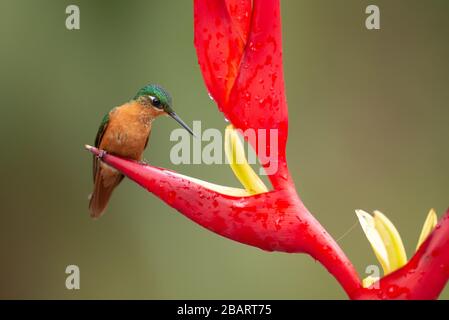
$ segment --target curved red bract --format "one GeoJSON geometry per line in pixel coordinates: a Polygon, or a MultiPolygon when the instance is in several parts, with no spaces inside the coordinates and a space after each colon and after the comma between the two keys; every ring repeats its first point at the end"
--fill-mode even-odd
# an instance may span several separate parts
{"type": "MultiPolygon", "coordinates": [[[[294,188],[281,189],[257,195],[242,197],[237,197],[221,194],[172,171],[109,155],[104,155],[101,160],[115,168],[193,221],[214,232],[230,239],[268,251],[279,251],[293,253],[308,253],[323,264],[338,280],[349,295],[361,287],[357,274],[352,265],[333,239],[303,205],[294,188]]],[[[101,151],[89,146],[90,151],[98,156],[101,151]]]]}
{"type": "MultiPolygon", "coordinates": [[[[285,151],[288,129],[288,117],[283,76],[280,7],[279,0],[194,0],[195,44],[201,69],[207,88],[228,120],[238,129],[277,129],[279,134],[278,153],[279,170],[269,176],[274,189],[270,192],[244,197],[234,197],[216,192],[172,171],[143,164],[110,155],[103,155],[102,160],[130,178],[193,221],[218,234],[233,240],[269,251],[278,251],[309,254],[323,265],[337,280],[351,299],[436,299],[449,279],[449,211],[412,259],[402,268],[380,280],[378,289],[363,288],[354,267],[335,241],[309,212],[297,194],[287,166],[285,151]]],[[[268,151],[271,146],[268,142],[264,151],[258,149],[256,140],[256,149],[259,153],[268,151]]],[[[96,155],[101,154],[97,148],[89,147],[90,151],[96,155]]]]}
{"type": "MultiPolygon", "coordinates": [[[[196,0],[194,9],[195,21],[195,45],[201,70],[208,90],[225,116],[236,128],[244,130],[250,129],[277,130],[278,143],[277,172],[268,175],[274,187],[279,188],[292,183],[287,166],[285,153],[288,130],[288,116],[285,92],[282,58],[281,23],[279,1],[258,1],[244,0],[225,1],[221,0],[196,0]]],[[[256,139],[254,147],[258,155],[268,154],[272,143],[271,139],[266,140],[265,148],[259,147],[256,139]]],[[[268,161],[263,167],[270,166],[268,161]]]]}

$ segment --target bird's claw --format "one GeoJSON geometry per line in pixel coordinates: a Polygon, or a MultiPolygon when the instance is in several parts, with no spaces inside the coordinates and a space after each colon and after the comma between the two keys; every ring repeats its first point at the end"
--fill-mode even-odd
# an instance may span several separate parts
{"type": "Polygon", "coordinates": [[[108,154],[107,153],[105,150],[99,150],[99,152],[97,156],[98,159],[103,159],[104,156],[108,154]]]}
{"type": "Polygon", "coordinates": [[[145,159],[143,159],[139,161],[139,164],[146,165],[148,165],[148,161],[145,159]]]}

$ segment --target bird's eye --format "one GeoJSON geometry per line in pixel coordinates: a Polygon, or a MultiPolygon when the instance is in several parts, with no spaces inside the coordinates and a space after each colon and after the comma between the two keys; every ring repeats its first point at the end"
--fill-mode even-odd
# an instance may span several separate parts
{"type": "Polygon", "coordinates": [[[155,97],[152,97],[152,104],[153,106],[159,108],[160,110],[161,106],[161,103],[159,99],[155,97]]]}

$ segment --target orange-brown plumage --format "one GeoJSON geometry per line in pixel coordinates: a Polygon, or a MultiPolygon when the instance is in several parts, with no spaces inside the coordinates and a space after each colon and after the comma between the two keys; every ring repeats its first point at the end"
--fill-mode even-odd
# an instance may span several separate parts
{"type": "MultiPolygon", "coordinates": [[[[115,108],[106,115],[102,121],[95,140],[95,146],[105,152],[122,157],[140,161],[142,157],[144,150],[147,146],[153,120],[160,115],[165,114],[170,116],[193,135],[192,131],[176,114],[171,107],[172,101],[171,96],[160,86],[150,84],[140,89],[132,101],[115,108]]],[[[123,178],[122,174],[116,170],[102,162],[100,158],[94,157],[93,166],[94,186],[94,190],[90,197],[89,207],[92,217],[97,218],[101,216],[105,209],[113,191],[123,178]]]]}
{"type": "MultiPolygon", "coordinates": [[[[149,138],[153,119],[164,112],[151,107],[145,106],[136,101],[132,101],[121,106],[114,108],[109,114],[109,118],[106,126],[104,129],[98,142],[98,148],[112,154],[131,159],[140,161],[149,138]]],[[[104,211],[111,195],[116,186],[122,181],[123,175],[116,170],[101,161],[100,159],[94,158],[94,190],[91,196],[89,206],[92,218],[99,218],[104,211]]]]}

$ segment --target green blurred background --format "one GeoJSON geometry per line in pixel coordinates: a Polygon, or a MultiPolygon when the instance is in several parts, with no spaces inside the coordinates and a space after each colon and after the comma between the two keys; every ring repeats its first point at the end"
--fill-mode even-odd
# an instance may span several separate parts
{"type": "MultiPolygon", "coordinates": [[[[176,109],[187,123],[202,119],[204,127],[225,128],[223,117],[209,98],[201,77],[193,45],[192,1],[64,1],[0,0],[0,128],[1,132],[0,298],[141,298],[145,299],[236,298],[297,299],[321,298],[342,299],[347,298],[335,280],[317,263],[306,255],[269,253],[222,238],[196,225],[132,182],[125,180],[115,193],[106,214],[98,221],[90,220],[87,196],[92,190],[91,155],[82,148],[85,143],[92,143],[102,116],[113,107],[126,101],[143,85],[150,82],[160,83],[172,92],[176,109]],[[65,7],[70,4],[78,4],[81,11],[81,31],[68,31],[65,27],[65,7]],[[65,288],[65,267],[70,264],[79,265],[81,272],[81,290],[71,292],[65,288]]],[[[366,266],[377,262],[356,220],[354,209],[381,210],[395,223],[402,235],[409,257],[413,251],[427,212],[433,206],[441,216],[449,204],[449,125],[449,42],[449,2],[445,0],[346,1],[284,0],[282,4],[285,72],[290,116],[288,162],[303,201],[336,239],[355,227],[339,242],[362,275],[366,266]],[[366,5],[373,3],[381,7],[381,31],[367,31],[364,25],[366,5]]],[[[169,133],[178,125],[167,118],[156,122],[145,158],[153,164],[218,183],[239,186],[227,165],[196,165],[174,166],[169,162],[169,133]]],[[[441,298],[449,298],[447,287],[441,298]]]]}

